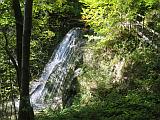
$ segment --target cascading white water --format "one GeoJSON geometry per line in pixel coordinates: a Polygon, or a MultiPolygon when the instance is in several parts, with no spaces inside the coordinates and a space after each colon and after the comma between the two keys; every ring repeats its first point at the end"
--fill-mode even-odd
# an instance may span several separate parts
{"type": "Polygon", "coordinates": [[[81,54],[80,47],[82,42],[81,39],[81,32],[80,28],[73,28],[67,33],[63,40],[60,44],[58,48],[53,54],[51,58],[45,67],[41,76],[38,81],[34,82],[31,83],[30,96],[30,101],[34,108],[38,107],[40,109],[45,106],[45,104],[54,106],[54,107],[58,106],[58,104],[62,102],[62,91],[64,82],[66,79],[68,75],[68,73],[71,69],[74,70],[75,68],[75,62],[79,61],[80,57],[81,59],[81,54]]]}

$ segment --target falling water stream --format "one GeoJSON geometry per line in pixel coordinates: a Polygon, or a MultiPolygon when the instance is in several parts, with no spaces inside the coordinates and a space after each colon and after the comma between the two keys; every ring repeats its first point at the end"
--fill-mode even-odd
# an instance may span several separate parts
{"type": "MultiPolygon", "coordinates": [[[[42,109],[48,107],[56,108],[58,106],[62,104],[62,92],[64,84],[66,80],[70,80],[71,81],[73,79],[66,79],[68,78],[68,74],[70,74],[70,71],[75,71],[76,64],[81,58],[81,51],[80,47],[82,42],[81,36],[81,32],[80,28],[73,28],[67,33],[63,40],[60,44],[57,50],[55,51],[54,52],[49,61],[46,65],[42,73],[40,78],[38,80],[34,81],[31,83],[30,92],[30,100],[32,105],[34,109],[42,109]]],[[[69,78],[72,78],[76,75],[72,74],[71,74],[69,78]]]]}

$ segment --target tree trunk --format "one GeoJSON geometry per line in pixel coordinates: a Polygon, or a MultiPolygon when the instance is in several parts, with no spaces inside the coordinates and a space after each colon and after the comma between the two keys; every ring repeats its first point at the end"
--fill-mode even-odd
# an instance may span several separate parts
{"type": "Polygon", "coordinates": [[[21,83],[20,84],[21,75],[21,69],[22,53],[22,42],[23,26],[23,18],[20,6],[20,4],[19,0],[12,0],[12,6],[14,11],[14,15],[16,22],[16,50],[17,58],[18,66],[17,64],[18,68],[16,69],[17,77],[17,82],[20,89],[21,83]]]}
{"type": "Polygon", "coordinates": [[[23,34],[22,43],[22,66],[21,77],[21,81],[20,98],[19,115],[18,120],[33,120],[33,110],[30,104],[29,91],[29,83],[30,77],[29,72],[30,72],[29,68],[29,64],[30,48],[30,38],[31,34],[32,20],[32,6],[33,0],[25,0],[25,4],[24,17],[23,34]]]}

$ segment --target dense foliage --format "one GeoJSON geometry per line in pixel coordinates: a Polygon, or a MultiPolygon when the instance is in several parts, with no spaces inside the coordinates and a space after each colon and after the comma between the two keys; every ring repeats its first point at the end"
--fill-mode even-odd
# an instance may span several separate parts
{"type": "MultiPolygon", "coordinates": [[[[86,24],[84,30],[88,29],[85,36],[86,40],[86,46],[84,46],[84,55],[82,69],[83,67],[83,73],[78,79],[80,86],[80,91],[76,97],[72,106],[61,110],[46,110],[37,115],[37,120],[49,120],[53,119],[60,120],[94,120],[92,119],[102,120],[156,120],[160,119],[160,70],[160,8],[160,0],[83,0],[79,1],[75,0],[70,1],[66,0],[45,1],[45,0],[38,1],[36,0],[33,7],[33,26],[31,46],[31,73],[32,79],[36,79],[40,74],[46,62],[47,62],[53,51],[65,34],[70,28],[77,26],[83,26],[82,21],[86,24]]],[[[1,91],[2,100],[6,101],[5,97],[9,94],[14,94],[17,89],[11,90],[15,85],[15,70],[6,52],[5,48],[6,44],[15,58],[15,21],[12,14],[11,3],[7,1],[0,3],[1,14],[0,19],[0,25],[1,29],[0,34],[0,65],[1,91]],[[7,34],[8,44],[6,39],[5,34],[7,34]],[[13,83],[11,88],[10,83],[13,83]]]]}
{"type": "Polygon", "coordinates": [[[75,120],[79,120],[83,119],[90,120],[94,119],[103,120],[129,120],[158,120],[160,113],[160,107],[159,103],[160,99],[159,92],[160,82],[159,69],[160,57],[159,53],[160,51],[159,44],[160,36],[159,32],[160,24],[159,18],[160,12],[158,8],[160,4],[158,0],[129,0],[125,1],[121,0],[82,0],[81,2],[85,3],[83,9],[82,18],[88,27],[95,32],[91,35],[85,35],[88,39],[87,44],[84,48],[84,62],[83,67],[84,73],[79,78],[80,88],[80,92],[75,100],[74,105],[61,111],[53,111],[43,112],[37,118],[40,120],[45,119],[68,120],[66,119],[75,120]]]}

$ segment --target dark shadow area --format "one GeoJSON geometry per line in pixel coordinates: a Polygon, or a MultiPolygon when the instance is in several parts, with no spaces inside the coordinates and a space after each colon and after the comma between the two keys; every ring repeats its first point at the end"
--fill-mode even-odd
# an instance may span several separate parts
{"type": "Polygon", "coordinates": [[[81,20],[82,3],[79,2],[79,0],[66,0],[68,1],[64,4],[63,4],[61,9],[51,12],[49,14],[50,17],[49,20],[50,29],[56,33],[56,39],[60,42],[67,32],[71,29],[75,27],[84,27],[84,23],[81,20]]]}

